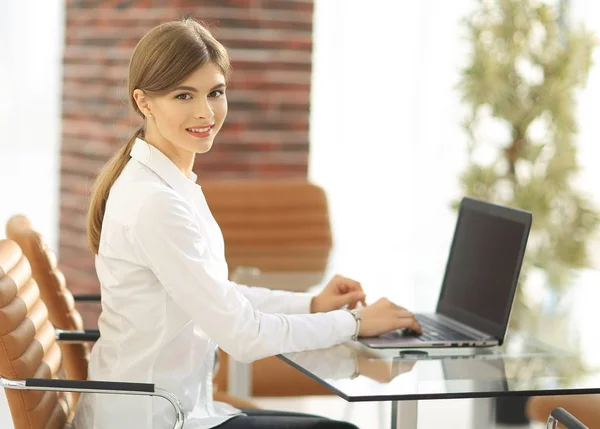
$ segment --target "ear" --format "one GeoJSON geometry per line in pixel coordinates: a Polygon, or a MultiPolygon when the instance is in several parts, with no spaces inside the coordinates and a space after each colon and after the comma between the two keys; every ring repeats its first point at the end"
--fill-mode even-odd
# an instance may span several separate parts
{"type": "Polygon", "coordinates": [[[139,109],[146,117],[152,117],[151,103],[150,99],[143,91],[139,89],[135,89],[133,92],[133,97],[139,109]]]}

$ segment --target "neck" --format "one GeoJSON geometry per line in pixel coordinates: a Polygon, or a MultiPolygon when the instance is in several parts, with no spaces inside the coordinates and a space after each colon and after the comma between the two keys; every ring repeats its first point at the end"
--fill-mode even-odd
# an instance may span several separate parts
{"type": "Polygon", "coordinates": [[[155,147],[171,160],[184,175],[184,176],[189,178],[192,172],[195,158],[195,153],[179,149],[169,141],[163,137],[151,132],[146,132],[143,140],[155,147]]]}

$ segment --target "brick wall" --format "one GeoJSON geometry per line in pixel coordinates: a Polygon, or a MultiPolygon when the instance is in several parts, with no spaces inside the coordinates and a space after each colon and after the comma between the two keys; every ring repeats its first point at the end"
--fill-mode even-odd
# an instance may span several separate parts
{"type": "Polygon", "coordinates": [[[63,95],[63,128],[61,156],[60,261],[70,286],[76,292],[92,292],[98,289],[91,252],[86,247],[85,220],[91,182],[98,170],[139,125],[139,119],[131,113],[125,92],[128,60],[136,43],[147,30],[164,21],[190,15],[209,24],[213,33],[230,51],[234,71],[228,92],[230,114],[210,153],[197,157],[196,172],[201,177],[305,177],[307,172],[309,100],[311,69],[313,0],[67,0],[63,95]]]}

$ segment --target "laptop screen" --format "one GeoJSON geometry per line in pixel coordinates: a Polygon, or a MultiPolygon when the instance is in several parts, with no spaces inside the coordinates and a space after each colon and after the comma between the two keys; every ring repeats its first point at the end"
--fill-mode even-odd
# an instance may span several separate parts
{"type": "Polygon", "coordinates": [[[490,334],[502,340],[506,330],[531,223],[531,213],[500,206],[481,201],[465,198],[461,206],[438,305],[438,312],[490,334]]]}

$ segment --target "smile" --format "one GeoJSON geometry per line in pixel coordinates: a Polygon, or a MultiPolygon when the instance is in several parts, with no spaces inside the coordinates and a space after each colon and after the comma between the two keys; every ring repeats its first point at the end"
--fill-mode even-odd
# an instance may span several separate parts
{"type": "Polygon", "coordinates": [[[192,136],[196,138],[205,138],[210,136],[212,132],[212,128],[214,127],[214,124],[206,127],[199,127],[187,128],[186,131],[192,136]]]}
{"type": "Polygon", "coordinates": [[[213,125],[202,128],[187,128],[187,130],[193,132],[197,133],[201,133],[209,131],[213,126],[213,125]]]}

